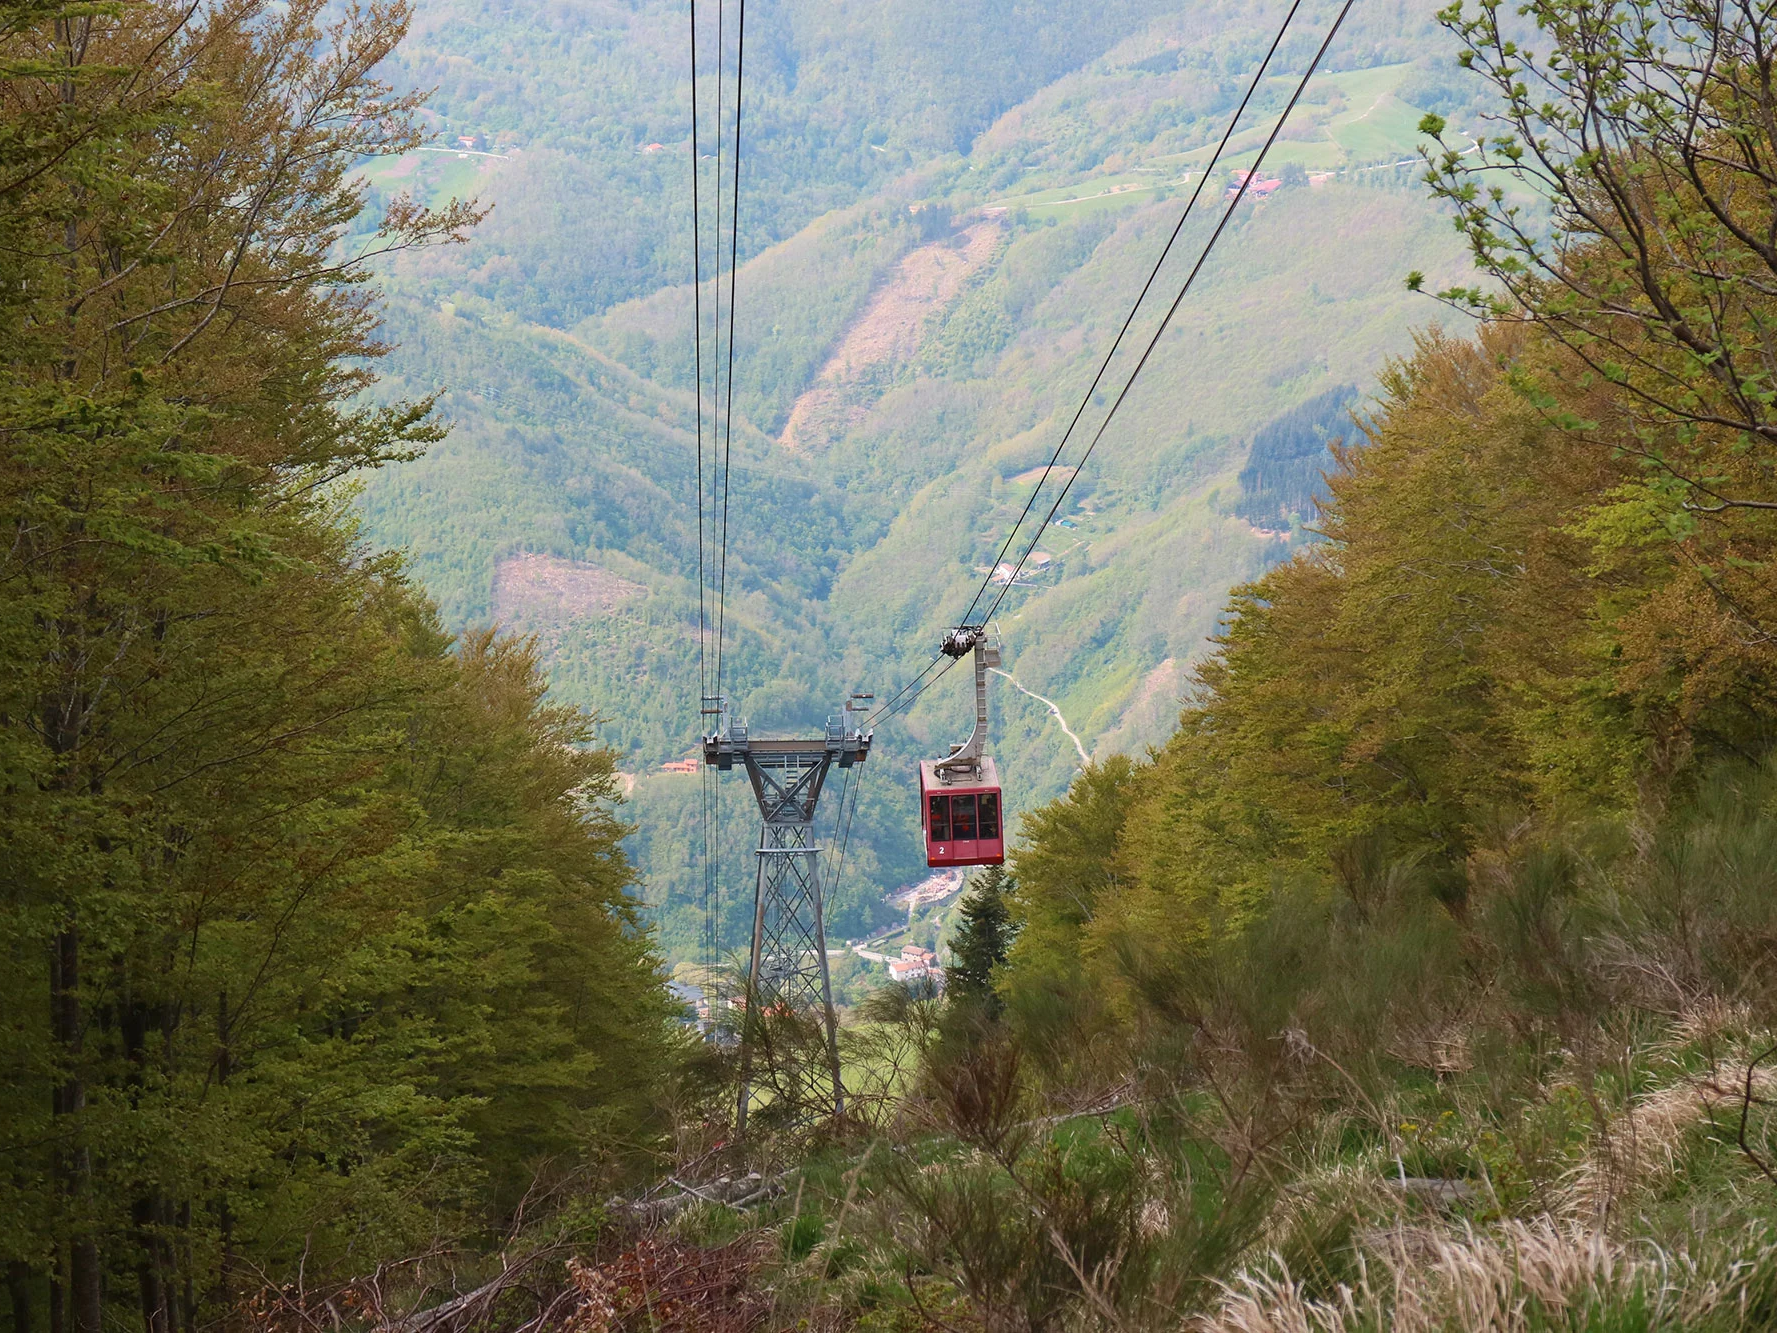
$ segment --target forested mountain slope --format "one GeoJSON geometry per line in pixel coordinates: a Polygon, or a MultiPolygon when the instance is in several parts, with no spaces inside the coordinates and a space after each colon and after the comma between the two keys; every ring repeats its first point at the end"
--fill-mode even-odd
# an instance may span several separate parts
{"type": "MultiPolygon", "coordinates": [[[[696,952],[694,764],[701,453],[672,201],[674,15],[646,4],[505,13],[441,6],[399,77],[455,81],[422,129],[421,97],[376,79],[408,27],[403,3],[0,0],[0,882],[0,1248],[14,1333],[266,1329],[601,1331],[1545,1330],[1777,1328],[1777,690],[1777,251],[1777,50],[1764,6],[1571,1],[1439,15],[1493,109],[1482,144],[1469,85],[1443,74],[1415,10],[1363,14],[1091,461],[1003,600],[995,741],[1021,823],[1007,864],[975,877],[955,914],[943,984],[872,985],[853,960],[837,1032],[750,989],[697,1031],[662,973],[696,952]],[[1414,328],[1426,287],[1472,326],[1414,328]],[[478,249],[471,185],[503,209],[478,249]]],[[[1186,192],[1271,20],[1229,8],[1077,21],[1060,6],[863,8],[755,10],[766,92],[741,270],[724,684],[757,726],[813,727],[849,687],[905,680],[988,569],[1186,192]]],[[[885,914],[876,894],[919,873],[908,770],[963,729],[963,682],[950,677],[879,734],[835,935],[885,914]]],[[[743,930],[751,803],[723,786],[726,942],[743,930]]],[[[1282,79],[1265,86],[1235,163],[1278,108],[1282,79]]],[[[1111,390],[1083,404],[1088,439],[1106,419],[1111,390]]]]}
{"type": "MultiPolygon", "coordinates": [[[[913,673],[981,579],[1122,320],[1282,13],[1224,6],[1181,17],[1133,5],[1082,17],[1076,6],[784,6],[750,9],[736,327],[728,687],[737,710],[763,728],[817,725],[855,687],[886,695],[913,673]]],[[[423,9],[401,75],[436,85],[439,135],[481,135],[487,156],[422,151],[366,168],[373,186],[486,196],[494,215],[462,250],[401,261],[391,273],[391,384],[410,395],[442,389],[456,431],[421,463],[373,481],[361,500],[374,535],[407,548],[452,625],[504,622],[540,633],[556,696],[594,708],[633,775],[634,848],[673,950],[688,941],[690,778],[656,771],[695,744],[696,560],[686,30],[676,7],[562,7],[520,26],[495,9],[440,1],[423,9]]],[[[1242,209],[1050,532],[998,616],[1010,673],[1056,703],[1095,754],[1137,750],[1163,737],[1226,591],[1302,544],[1308,505],[1255,522],[1238,481],[1256,432],[1329,389],[1367,386],[1435,308],[1404,291],[1407,268],[1454,280],[1462,270],[1457,238],[1413,181],[1413,127],[1428,108],[1461,115],[1470,91],[1438,50],[1429,11],[1397,5],[1354,15],[1268,162],[1284,185],[1242,209]]],[[[961,736],[967,703],[953,679],[881,731],[833,932],[856,935],[885,911],[880,894],[921,874],[909,795],[913,759],[961,736]]],[[[1042,705],[996,677],[997,744],[1014,812],[1060,792],[1078,763],[1074,748],[1042,705]]],[[[1157,288],[1174,290],[1222,204],[1220,169],[1157,288]]],[[[1228,162],[1250,162],[1292,79],[1269,79],[1228,162]]],[[[726,808],[729,874],[750,875],[748,805],[739,788],[726,808]]],[[[1306,7],[1279,69],[1300,69],[1332,10],[1306,7]]],[[[729,894],[728,938],[745,932],[744,890],[729,894]]]]}

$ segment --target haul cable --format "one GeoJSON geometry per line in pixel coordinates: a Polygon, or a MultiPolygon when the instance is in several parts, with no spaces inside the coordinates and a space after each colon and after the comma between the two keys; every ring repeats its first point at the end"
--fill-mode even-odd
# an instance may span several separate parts
{"type": "MultiPolygon", "coordinates": [[[[1153,285],[1207,183],[1239,124],[1300,6],[1301,0],[1295,0],[1280,26],[1181,215],[1056,448],[971,601],[961,623],[969,623],[975,609],[1028,516],[1153,285]]],[[[869,720],[888,719],[906,710],[918,695],[944,675],[943,671],[923,686],[919,684],[946,657],[937,652],[923,670],[878,709],[869,720]],[[914,691],[903,706],[896,706],[909,690],[914,691]]]]}
{"type": "MultiPolygon", "coordinates": [[[[728,273],[727,343],[725,361],[723,348],[722,257],[725,6],[717,0],[715,194],[715,264],[712,317],[715,426],[721,437],[719,519],[714,492],[716,468],[712,460],[709,529],[718,548],[713,558],[708,554],[705,517],[701,284],[701,207],[699,177],[700,156],[696,44],[696,0],[689,0],[691,35],[692,146],[694,234],[694,356],[697,381],[697,447],[700,689],[700,714],[722,696],[724,679],[725,605],[731,463],[735,322],[738,257],[738,218],[744,94],[744,42],[745,2],[741,0],[739,15],[728,273]],[[709,621],[715,624],[715,663],[713,692],[708,658],[709,621]],[[710,581],[714,575],[713,609],[710,581]]],[[[720,785],[707,768],[703,775],[702,810],[705,881],[705,949],[713,966],[719,934],[720,785]]]]}
{"type": "Polygon", "coordinates": [[[990,621],[1043,534],[1054,519],[1072,486],[1108,428],[1240,204],[1287,120],[1338,32],[1356,0],[1346,0],[1247,174],[1243,178],[1215,230],[1205,244],[1199,256],[1081,458],[1058,495],[1054,503],[984,618],[990,621]]]}
{"type": "Polygon", "coordinates": [[[842,881],[852,822],[856,812],[865,770],[860,767],[854,780],[850,780],[849,787],[851,796],[849,810],[846,803],[846,788],[842,785],[840,804],[842,827],[837,830],[838,854],[831,889],[826,896],[825,911],[829,916],[839,899],[839,891],[842,881]]]}
{"type": "Polygon", "coordinates": [[[959,624],[969,624],[974,611],[1064,451],[1171,252],[1253,98],[1303,1],[1294,0],[1248,87],[1138,295],[1019,516],[1006,538],[959,624]]]}
{"type": "MultiPolygon", "coordinates": [[[[1241,182],[1212,234],[1208,239],[1178,292],[1104,419],[1038,529],[1025,548],[982,621],[991,620],[1033,552],[1037,543],[1057,514],[1059,509],[1105,432],[1177,311],[1242,200],[1250,184],[1254,180],[1280,132],[1337,34],[1356,0],[1346,0],[1287,104],[1271,131],[1253,164],[1241,182]]],[[[1186,208],[1166,247],[1169,251],[1221,154],[1237,128],[1239,119],[1299,7],[1299,1],[1291,8],[1239,107],[1230,121],[1229,127],[1186,208]]],[[[871,719],[891,717],[910,708],[920,695],[939,680],[957,659],[951,659],[950,663],[928,680],[924,679],[943,657],[938,653],[912,681],[881,707],[871,719]]],[[[1146,296],[1166,256],[1164,250],[1123,327],[1126,331],[1146,296]]],[[[1062,446],[1058,446],[1026,505],[1025,514],[1029,512],[1049,473],[1060,456],[1062,446]]],[[[997,573],[999,560],[990,568],[965,617],[965,623],[973,623],[971,617],[982,593],[997,573]]],[[[1077,422],[1116,350],[1114,343],[1099,372],[1074,418],[1077,422]]],[[[1024,519],[1023,513],[1000,550],[1002,558],[1024,519]]],[[[1069,424],[1068,435],[1074,428],[1074,423],[1069,424]]],[[[1118,336],[1119,343],[1124,335],[1121,331],[1118,336]]],[[[1066,433],[1061,444],[1066,444],[1066,433]]]]}
{"type": "MultiPolygon", "coordinates": [[[[708,584],[706,557],[703,406],[704,402],[703,346],[701,312],[701,238],[699,98],[697,72],[697,0],[688,0],[690,31],[691,102],[691,177],[693,200],[693,248],[694,354],[696,393],[696,480],[697,488],[699,691],[700,730],[703,709],[707,707],[709,695],[707,658],[708,622],[707,612],[708,584]]],[[[712,787],[708,771],[700,766],[700,819],[703,930],[701,943],[705,968],[713,968],[716,961],[716,883],[714,879],[712,787]]]]}
{"type": "MultiPolygon", "coordinates": [[[[732,433],[736,290],[738,263],[738,221],[744,79],[745,0],[740,0],[737,36],[737,61],[729,268],[727,371],[726,391],[722,417],[723,433],[722,490],[716,641],[716,695],[721,701],[724,687],[725,606],[732,433]]],[[[719,775],[714,780],[714,858],[720,860],[720,786],[719,775]]],[[[718,266],[720,261],[719,252],[720,209],[718,205],[718,266]]],[[[718,124],[718,153],[720,148],[720,128],[718,124]]],[[[721,174],[718,161],[718,187],[721,174]]]]}
{"type": "Polygon", "coordinates": [[[948,660],[940,653],[935,655],[912,680],[902,685],[900,689],[872,712],[862,725],[866,729],[880,718],[892,716],[900,710],[895,705],[927,675],[941,661],[948,660]]]}
{"type": "Polygon", "coordinates": [[[716,694],[721,695],[723,687],[726,571],[732,424],[738,231],[739,188],[741,162],[744,65],[745,0],[740,0],[737,39],[737,60],[731,229],[730,234],[727,372],[726,397],[723,416],[723,466],[720,569],[717,608],[716,670],[716,694]]]}

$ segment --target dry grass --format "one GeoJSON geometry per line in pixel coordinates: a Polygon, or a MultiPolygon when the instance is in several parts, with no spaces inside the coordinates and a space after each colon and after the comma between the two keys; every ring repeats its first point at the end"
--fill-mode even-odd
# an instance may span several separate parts
{"type": "MultiPolygon", "coordinates": [[[[1585,1158],[1562,1181],[1550,1212],[1533,1219],[1444,1228],[1398,1224],[1369,1233],[1359,1243],[1357,1278],[1316,1295],[1278,1257],[1227,1282],[1216,1311],[1187,1325],[1198,1333],[1341,1333],[1386,1329],[1399,1333],[1592,1327],[1610,1311],[1632,1316],[1625,1327],[1744,1327],[1756,1286],[1777,1268],[1777,1239],[1759,1231],[1719,1238],[1694,1253],[1621,1238],[1634,1199],[1670,1182],[1683,1165],[1686,1138],[1708,1119],[1733,1141],[1749,1087],[1756,1104],[1777,1094],[1777,1071],[1750,1063],[1770,1042],[1749,1042],[1743,1014],[1714,1011],[1681,1019],[1661,1049],[1677,1066],[1685,1053],[1732,1041],[1734,1046],[1702,1072],[1681,1071],[1670,1082],[1632,1100],[1595,1138],[1585,1158]]],[[[1305,1201],[1337,1196],[1372,1218],[1389,1210],[1378,1187],[1376,1153],[1361,1162],[1343,1161],[1303,1176],[1294,1192],[1305,1201]]]]}
{"type": "Polygon", "coordinates": [[[1740,1049],[1699,1076],[1687,1076],[1632,1101],[1600,1134],[1584,1161],[1567,1177],[1560,1194],[1560,1212],[1580,1224],[1603,1227],[1619,1214],[1630,1196],[1670,1177],[1677,1167],[1684,1138],[1703,1119],[1736,1125],[1749,1087],[1754,1098],[1764,1098],[1777,1088],[1777,1074],[1765,1065],[1754,1070],[1748,1083],[1749,1050],[1740,1049]]]}
{"type": "Polygon", "coordinates": [[[1196,1333],[1355,1333],[1386,1328],[1395,1333],[1439,1333],[1450,1330],[1522,1333],[1554,1327],[1588,1327],[1607,1311],[1636,1312],[1638,1327],[1745,1327],[1755,1277],[1777,1263],[1777,1248],[1764,1239],[1738,1262],[1697,1263],[1687,1254],[1670,1255],[1649,1244],[1626,1244],[1590,1228],[1544,1219],[1531,1222],[1510,1221],[1483,1233],[1472,1228],[1443,1233],[1403,1228],[1371,1239],[1361,1277],[1326,1299],[1312,1299],[1286,1271],[1243,1275],[1228,1285],[1219,1309],[1187,1325],[1196,1333]]]}

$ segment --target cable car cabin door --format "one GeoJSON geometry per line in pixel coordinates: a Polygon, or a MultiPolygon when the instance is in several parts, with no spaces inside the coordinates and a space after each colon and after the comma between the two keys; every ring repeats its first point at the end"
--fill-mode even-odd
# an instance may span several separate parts
{"type": "Polygon", "coordinates": [[[992,757],[981,758],[979,775],[955,776],[938,774],[936,760],[920,763],[920,798],[928,867],[948,867],[1003,864],[1004,858],[1004,834],[1000,785],[992,757]]]}

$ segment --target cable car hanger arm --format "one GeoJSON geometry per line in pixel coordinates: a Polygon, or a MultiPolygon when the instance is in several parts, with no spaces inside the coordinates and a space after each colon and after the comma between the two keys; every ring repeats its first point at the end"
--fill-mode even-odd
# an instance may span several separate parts
{"type": "Polygon", "coordinates": [[[949,631],[941,645],[941,652],[955,660],[972,651],[974,658],[976,706],[974,725],[967,740],[961,744],[952,746],[949,756],[935,765],[935,772],[947,776],[979,773],[988,730],[987,669],[1001,664],[999,648],[988,643],[985,624],[961,625],[949,631]]]}

